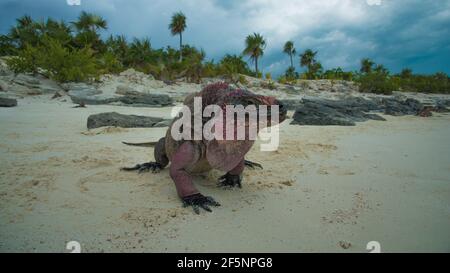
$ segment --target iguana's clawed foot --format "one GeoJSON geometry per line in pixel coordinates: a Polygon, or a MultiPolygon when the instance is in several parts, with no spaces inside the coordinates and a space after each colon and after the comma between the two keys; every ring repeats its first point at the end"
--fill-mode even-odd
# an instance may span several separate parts
{"type": "Polygon", "coordinates": [[[151,170],[153,173],[157,173],[158,172],[162,169],[162,165],[160,163],[154,162],[147,162],[149,163],[138,164],[133,167],[125,167],[121,168],[121,170],[126,171],[133,171],[137,170],[140,173],[147,171],[147,172],[151,170]]]}
{"type": "Polygon", "coordinates": [[[204,209],[205,211],[212,212],[212,211],[209,206],[220,206],[220,204],[211,197],[207,196],[203,196],[203,195],[199,193],[190,196],[184,197],[182,199],[184,208],[185,207],[192,206],[195,213],[198,214],[200,213],[200,208],[204,209]]]}
{"type": "Polygon", "coordinates": [[[251,169],[255,169],[255,167],[257,167],[261,169],[263,169],[262,165],[258,163],[246,160],[244,162],[245,166],[251,168],[251,169]]]}
{"type": "Polygon", "coordinates": [[[242,187],[241,183],[242,179],[240,175],[233,175],[229,173],[227,173],[219,178],[219,182],[218,185],[220,187],[230,187],[228,188],[236,187],[236,186],[240,188],[242,187]]]}

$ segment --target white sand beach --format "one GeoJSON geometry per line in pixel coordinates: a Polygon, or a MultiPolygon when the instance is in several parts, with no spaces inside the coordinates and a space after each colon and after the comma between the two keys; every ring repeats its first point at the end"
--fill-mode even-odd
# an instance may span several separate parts
{"type": "Polygon", "coordinates": [[[216,187],[216,180],[222,174],[215,171],[204,177],[197,177],[195,181],[201,193],[212,196],[222,204],[211,213],[194,214],[191,208],[183,208],[167,169],[158,174],[121,172],[118,168],[153,160],[153,148],[123,146],[120,141],[153,141],[164,135],[167,128],[134,129],[102,128],[87,131],[86,120],[90,114],[114,111],[124,114],[170,117],[171,108],[144,108],[103,105],[73,108],[71,103],[50,99],[50,94],[21,98],[16,108],[0,108],[0,160],[0,252],[66,252],[66,242],[75,240],[81,243],[81,252],[366,252],[368,241],[379,241],[382,252],[450,252],[450,114],[436,114],[428,118],[412,116],[399,117],[385,116],[386,122],[370,121],[351,127],[321,127],[289,125],[290,119],[281,124],[281,143],[277,152],[260,152],[256,144],[247,159],[261,163],[265,170],[245,170],[242,189],[224,190],[216,187]]]}

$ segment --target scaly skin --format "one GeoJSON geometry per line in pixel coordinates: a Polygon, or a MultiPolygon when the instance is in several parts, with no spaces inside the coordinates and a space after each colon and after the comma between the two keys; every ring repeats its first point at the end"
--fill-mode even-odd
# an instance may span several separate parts
{"type": "MultiPolygon", "coordinates": [[[[171,177],[175,184],[178,194],[185,206],[192,206],[195,212],[199,214],[199,207],[211,212],[210,206],[219,206],[220,204],[210,197],[203,196],[195,187],[193,183],[193,175],[207,172],[213,169],[218,169],[227,173],[219,179],[219,185],[227,187],[241,186],[242,173],[245,167],[260,167],[261,165],[245,160],[245,155],[250,149],[255,141],[249,140],[185,140],[177,141],[172,138],[171,133],[172,124],[181,117],[176,117],[168,129],[165,137],[160,139],[156,145],[154,151],[155,162],[139,164],[132,168],[123,168],[123,170],[151,170],[155,172],[164,168],[170,163],[169,169],[171,177]]],[[[247,105],[251,104],[258,105],[280,105],[279,123],[283,122],[286,117],[286,111],[276,99],[272,97],[257,95],[246,90],[233,89],[226,83],[216,83],[207,86],[200,92],[190,95],[185,99],[184,104],[189,107],[193,113],[194,97],[202,97],[202,110],[208,105],[215,104],[225,109],[225,105],[234,105],[238,104],[247,105]]],[[[208,120],[202,120],[204,124],[208,120]]]]}

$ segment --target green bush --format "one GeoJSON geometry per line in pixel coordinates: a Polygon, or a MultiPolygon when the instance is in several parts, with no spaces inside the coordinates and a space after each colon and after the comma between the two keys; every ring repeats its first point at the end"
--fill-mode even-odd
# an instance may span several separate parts
{"type": "Polygon", "coordinates": [[[111,74],[123,72],[124,68],[122,64],[114,54],[110,52],[107,52],[101,56],[98,61],[98,64],[101,69],[100,68],[100,73],[103,74],[109,73],[111,74]]]}
{"type": "Polygon", "coordinates": [[[14,57],[7,60],[7,64],[14,73],[32,73],[34,74],[38,72],[39,62],[42,57],[38,48],[32,46],[27,43],[21,51],[20,49],[18,56],[14,56],[14,57]]]}
{"type": "Polygon", "coordinates": [[[6,35],[0,35],[0,56],[8,56],[12,55],[16,53],[16,50],[13,43],[11,38],[6,35]]]}
{"type": "Polygon", "coordinates": [[[285,72],[284,77],[286,81],[291,81],[291,82],[296,80],[299,76],[297,72],[296,72],[294,67],[289,67],[285,72]]]}
{"type": "Polygon", "coordinates": [[[270,80],[266,82],[262,82],[261,85],[261,87],[267,89],[271,90],[275,90],[276,88],[275,82],[271,80],[270,80]]]}
{"type": "Polygon", "coordinates": [[[70,48],[64,47],[59,41],[49,38],[43,40],[42,45],[34,47],[27,44],[24,49],[19,52],[19,56],[10,60],[9,63],[15,73],[36,73],[38,68],[38,67],[43,69],[43,73],[50,78],[60,82],[77,81],[84,81],[98,76],[100,71],[96,60],[93,56],[93,51],[88,47],[80,49],[70,48]]]}
{"type": "Polygon", "coordinates": [[[360,92],[363,92],[381,94],[390,95],[393,91],[398,90],[399,86],[398,86],[387,76],[383,73],[373,72],[375,73],[371,73],[363,75],[359,78],[360,88],[360,92]]]}
{"type": "Polygon", "coordinates": [[[402,90],[409,91],[421,92],[430,93],[446,93],[446,94],[450,93],[450,81],[447,75],[443,73],[435,73],[437,74],[427,76],[425,75],[417,75],[413,76],[410,80],[405,83],[404,84],[405,80],[402,80],[402,90]]]}
{"type": "Polygon", "coordinates": [[[218,68],[216,64],[212,61],[211,61],[203,64],[202,77],[216,77],[218,74],[218,68]]]}
{"type": "Polygon", "coordinates": [[[80,49],[63,47],[60,42],[50,39],[43,43],[45,44],[41,47],[42,57],[39,63],[42,68],[46,70],[47,76],[57,81],[62,82],[75,81],[75,82],[87,80],[98,76],[100,71],[95,59],[93,56],[93,50],[89,47],[85,47],[80,49]]]}
{"type": "Polygon", "coordinates": [[[278,83],[282,84],[286,84],[287,82],[287,80],[285,76],[280,76],[278,79],[278,83]]]}
{"type": "Polygon", "coordinates": [[[240,83],[244,85],[248,85],[248,82],[245,76],[241,74],[239,74],[238,81],[240,83]]]}

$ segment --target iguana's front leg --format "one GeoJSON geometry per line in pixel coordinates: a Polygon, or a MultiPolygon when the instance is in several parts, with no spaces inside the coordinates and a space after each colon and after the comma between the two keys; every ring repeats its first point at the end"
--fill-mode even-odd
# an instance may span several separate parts
{"type": "Polygon", "coordinates": [[[189,142],[184,142],[177,150],[171,159],[170,171],[170,175],[174,182],[179,196],[183,201],[184,206],[192,206],[195,212],[199,215],[199,209],[200,207],[207,211],[211,212],[210,206],[220,206],[220,204],[211,197],[203,196],[194,186],[192,177],[186,170],[186,168],[197,162],[200,156],[200,152],[196,150],[194,145],[189,142]]]}
{"type": "Polygon", "coordinates": [[[246,165],[244,158],[237,166],[227,173],[219,178],[219,186],[222,187],[234,187],[236,186],[240,188],[242,187],[241,183],[242,179],[242,173],[246,165]]]}

